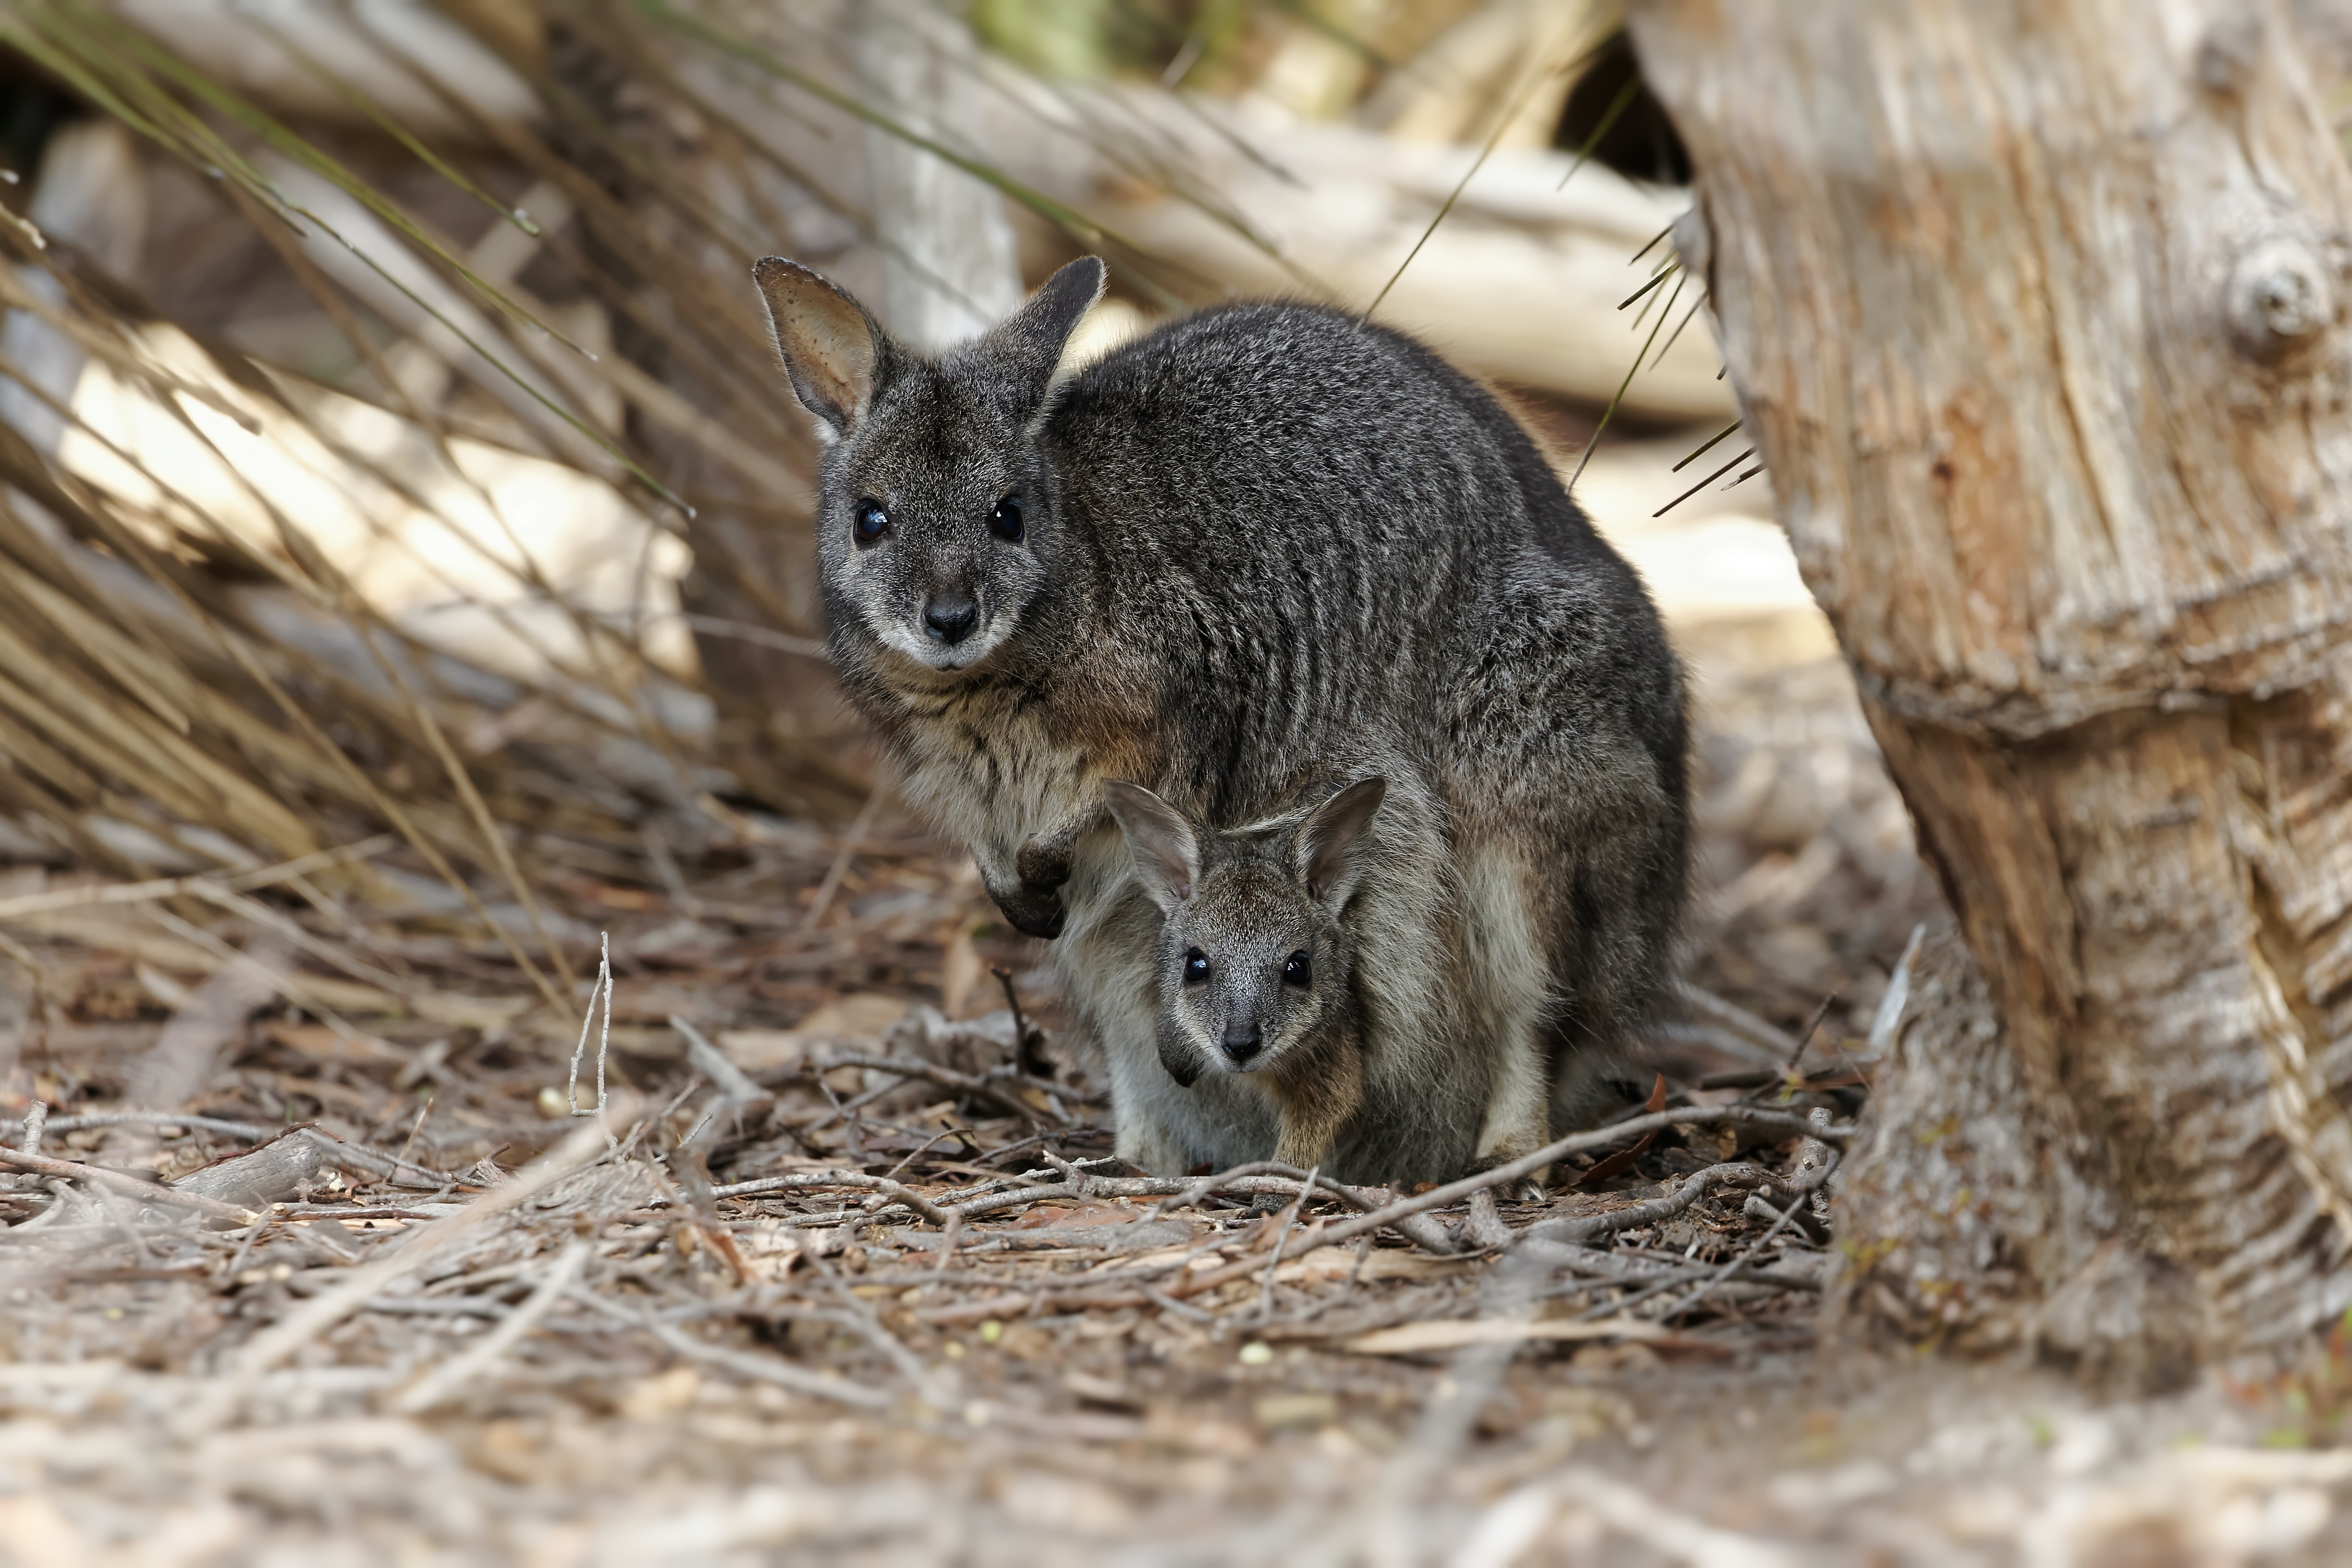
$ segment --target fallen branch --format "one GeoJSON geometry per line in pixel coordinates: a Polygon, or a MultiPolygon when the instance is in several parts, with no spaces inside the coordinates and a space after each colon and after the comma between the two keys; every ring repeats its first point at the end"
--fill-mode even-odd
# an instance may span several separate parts
{"type": "Polygon", "coordinates": [[[1001,1089],[984,1079],[930,1063],[862,1055],[844,1055],[808,1064],[803,1070],[817,1077],[836,1068],[856,1067],[927,1081],[956,1093],[985,1100],[1044,1128],[1059,1120],[1036,1109],[1009,1091],[1001,1089]]]}
{"type": "Polygon", "coordinates": [[[302,1194],[319,1179],[325,1164],[319,1144],[290,1131],[244,1152],[194,1171],[173,1184],[173,1190],[258,1209],[302,1194]]]}
{"type": "Polygon", "coordinates": [[[1733,1124],[1764,1127],[1795,1135],[1813,1137],[1843,1148],[1851,1131],[1817,1127],[1792,1114],[1744,1106],[1725,1106],[1671,1110],[1633,1118],[1606,1129],[1567,1136],[1521,1159],[1402,1200],[1381,1210],[1333,1226],[1321,1238],[1326,1245],[1335,1245],[1410,1215],[1451,1204],[1482,1189],[1502,1185],[1530,1175],[1568,1154],[1601,1147],[1666,1126],[1733,1124]]]}
{"type": "Polygon", "coordinates": [[[1514,1345],[1532,1341],[1575,1341],[1611,1338],[1668,1343],[1677,1348],[1702,1347],[1718,1353],[1730,1353],[1727,1347],[1685,1339],[1650,1321],[1614,1317],[1589,1321],[1488,1318],[1444,1319],[1412,1322],[1374,1331],[1339,1343],[1338,1349],[1359,1354],[1412,1354],[1459,1349],[1474,1345],[1514,1345]]]}
{"type": "MultiPolygon", "coordinates": [[[[890,1180],[851,1172],[815,1172],[757,1179],[714,1188],[715,1197],[746,1197],[781,1191],[833,1185],[908,1194],[908,1206],[937,1225],[1044,1201],[1156,1196],[1173,1200],[1160,1208],[1183,1207],[1213,1194],[1297,1197],[1309,1173],[1276,1162],[1258,1162],[1200,1178],[1085,1176],[1083,1182],[1066,1181],[1004,1189],[991,1186],[970,1195],[927,1200],[890,1180]]],[[[1354,1187],[1318,1176],[1315,1187],[1368,1214],[1391,1198],[1385,1189],[1354,1187]]],[[[1423,1226],[1404,1229],[1409,1240],[1443,1254],[1451,1250],[1450,1239],[1431,1221],[1423,1226]]],[[[845,1215],[806,1216],[805,1224],[851,1217],[845,1215]]]]}
{"type": "Polygon", "coordinates": [[[1519,1233],[1521,1241],[1574,1245],[1601,1235],[1661,1223],[1682,1214],[1716,1187],[1729,1184],[1759,1184],[1779,1180],[1770,1172],[1752,1163],[1719,1163],[1691,1173],[1672,1194],[1649,1202],[1592,1215],[1538,1220],[1519,1233]]]}
{"type": "Polygon", "coordinates": [[[142,1201],[186,1209],[240,1226],[253,1224],[265,1217],[249,1209],[131,1176],[104,1168],[0,1147],[0,1164],[47,1176],[105,1186],[142,1201]]]}
{"type": "Polygon", "coordinates": [[[730,1103],[750,1103],[771,1097],[740,1069],[692,1022],[674,1012],[667,1020],[687,1042],[688,1060],[730,1103]]]}
{"type": "Polygon", "coordinates": [[[1801,1041],[1759,1016],[1687,982],[1676,988],[1676,994],[1692,1011],[1744,1041],[1750,1048],[1748,1054],[1760,1065],[1779,1066],[1794,1059],[1801,1047],[1801,1041]]]}
{"type": "Polygon", "coordinates": [[[1692,1309],[1780,1235],[1781,1231],[1809,1205],[1813,1190],[1825,1181],[1833,1165],[1826,1162],[1813,1171],[1803,1173],[1789,1184],[1791,1198],[1786,1210],[1779,1212],[1764,1235],[1705,1279],[1685,1298],[1671,1304],[1658,1314],[1659,1321],[1668,1321],[1692,1309]]]}
{"type": "Polygon", "coordinates": [[[697,1339],[678,1328],[633,1311],[575,1284],[567,1290],[572,1299],[608,1316],[650,1334],[679,1356],[718,1366],[740,1376],[772,1383],[793,1391],[861,1408],[880,1410],[893,1402],[889,1394],[824,1373],[812,1372],[776,1358],[727,1349],[697,1339]]]}
{"type": "Polygon", "coordinates": [[[86,1128],[122,1125],[197,1129],[266,1142],[293,1131],[301,1132],[323,1149],[345,1157],[352,1167],[375,1175],[393,1176],[406,1173],[444,1187],[461,1184],[462,1177],[417,1164],[369,1145],[351,1142],[310,1123],[270,1125],[202,1115],[153,1111],[113,1111],[88,1113],[49,1120],[45,1124],[46,1132],[60,1133],[86,1128]]]}
{"type": "MultiPolygon", "coordinates": [[[[903,1205],[931,1223],[945,1226],[953,1216],[951,1212],[904,1184],[887,1177],[877,1177],[856,1172],[830,1171],[795,1173],[712,1188],[713,1196],[738,1197],[767,1193],[813,1188],[846,1187],[878,1192],[903,1205]]],[[[862,1211],[868,1214],[877,1212],[878,1208],[862,1211]]]]}
{"type": "MultiPolygon", "coordinates": [[[[1261,1259],[1246,1257],[1219,1268],[1193,1272],[1160,1289],[1121,1281],[1108,1289],[997,1297],[987,1300],[917,1311],[919,1320],[941,1324],[1022,1315],[1053,1310],[1094,1310],[1148,1304],[1164,1307],[1172,1300],[1197,1295],[1259,1269],[1261,1259]]],[[[1716,1186],[1741,1181],[1764,1182],[1776,1179],[1760,1166],[1725,1164],[1694,1173],[1674,1194],[1653,1202],[1556,1222],[1565,1232],[1558,1240],[1581,1240],[1603,1233],[1637,1227],[1678,1215],[1716,1186]]],[[[1321,1226],[1291,1242],[1276,1241],[1265,1266],[1275,1267],[1293,1257],[1394,1223],[1386,1217],[1404,1205],[1391,1205],[1336,1226],[1321,1226]]],[[[1516,1178],[1505,1167],[1481,1174],[1488,1186],[1516,1178]]],[[[1421,1203],[1438,1194],[1432,1193],[1406,1202],[1421,1203]]]]}
{"type": "MultiPolygon", "coordinates": [[[[1545,1295],[1580,1293],[1600,1285],[1646,1288],[1655,1286],[1667,1288],[1696,1281],[1716,1268],[1716,1264],[1674,1264],[1632,1257],[1615,1251],[1580,1246],[1556,1246],[1541,1243],[1540,1255],[1552,1268],[1582,1277],[1567,1284],[1548,1287],[1545,1295]]],[[[1730,1283],[1753,1285],[1772,1290],[1793,1289],[1819,1293],[1825,1288],[1820,1279],[1742,1263],[1730,1278],[1730,1283]]],[[[1760,1202],[1751,1195],[1750,1205],[1760,1202]]]]}
{"type": "Polygon", "coordinates": [[[272,866],[225,878],[190,875],[131,883],[104,883],[52,890],[0,900],[0,921],[62,910],[122,903],[162,901],[192,893],[251,890],[289,880],[328,867],[371,858],[393,847],[399,839],[385,833],[342,847],[317,852],[272,866]]]}

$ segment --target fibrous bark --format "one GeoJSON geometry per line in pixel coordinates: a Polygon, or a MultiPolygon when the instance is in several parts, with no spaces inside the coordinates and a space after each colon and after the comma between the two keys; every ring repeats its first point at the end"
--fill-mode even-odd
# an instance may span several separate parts
{"type": "Polygon", "coordinates": [[[2206,1356],[2287,1340],[2352,1296],[2342,1260],[2352,1208],[2352,346],[2341,321],[2352,258],[2352,182],[2279,5],[2053,3],[1643,0],[1632,17],[1650,83],[1674,113],[1698,170],[1699,210],[1681,238],[1712,289],[1727,363],[1808,581],[1839,631],[1878,736],[1982,973],[1949,963],[1930,985],[1876,1096],[1877,1132],[1843,1200],[1864,1305],[1913,1326],[2031,1342],[2104,1374],[2163,1383],[2206,1356]]]}

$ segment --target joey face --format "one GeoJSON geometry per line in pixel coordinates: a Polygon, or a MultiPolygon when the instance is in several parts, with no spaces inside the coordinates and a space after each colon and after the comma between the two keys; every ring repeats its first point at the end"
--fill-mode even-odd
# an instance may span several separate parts
{"type": "Polygon", "coordinates": [[[845,651],[950,673],[978,666],[1014,634],[1049,578],[1054,523],[1048,489],[1033,453],[1033,436],[1050,407],[1052,373],[1069,333],[1100,292],[1104,269],[1090,257],[1063,268],[1024,308],[989,332],[932,362],[898,345],[847,295],[799,265],[772,257],[755,267],[787,377],[826,447],[820,471],[819,557],[828,608],[845,651]]]}
{"type": "Polygon", "coordinates": [[[1304,814],[1218,833],[1195,823],[1140,786],[1116,781],[1106,785],[1107,804],[1128,841],[1138,881],[1164,914],[1156,957],[1161,1062],[1180,1084],[1190,1085],[1202,1071],[1253,1072],[1274,1069],[1344,1009],[1352,980],[1352,943],[1342,918],[1355,889],[1370,867],[1373,848],[1366,835],[1386,787],[1373,778],[1345,787],[1304,814]]]}
{"type": "Polygon", "coordinates": [[[1276,858],[1238,855],[1206,872],[1193,895],[1171,911],[1162,930],[1158,957],[1162,1027],[1191,1044],[1197,1060],[1209,1071],[1248,1072],[1275,1068],[1340,1005],[1349,981],[1348,943],[1338,921],[1276,858]]]}

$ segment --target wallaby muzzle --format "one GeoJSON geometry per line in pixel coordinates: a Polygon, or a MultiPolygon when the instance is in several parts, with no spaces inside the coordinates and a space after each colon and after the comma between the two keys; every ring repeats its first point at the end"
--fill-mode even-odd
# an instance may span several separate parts
{"type": "Polygon", "coordinates": [[[933,595],[925,605],[922,617],[925,633],[934,640],[951,646],[961,643],[979,626],[981,620],[979,605],[973,597],[965,594],[950,592],[933,595]]]}

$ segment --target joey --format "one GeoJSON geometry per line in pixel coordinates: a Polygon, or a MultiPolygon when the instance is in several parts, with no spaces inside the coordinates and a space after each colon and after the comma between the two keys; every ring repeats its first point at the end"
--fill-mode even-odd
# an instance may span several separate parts
{"type": "Polygon", "coordinates": [[[1355,994],[1355,952],[1344,912],[1374,856],[1366,834],[1386,790],[1386,780],[1373,777],[1339,789],[1305,813],[1225,833],[1194,823],[1145,788],[1119,780],[1106,784],[1107,801],[1132,855],[1137,879],[1164,917],[1157,946],[1158,1046],[1160,1061],[1173,1080],[1189,1087],[1205,1072],[1239,1074],[1274,1103],[1279,1120],[1275,1158],[1302,1168],[1333,1168],[1337,1138],[1363,1104],[1360,1018],[1355,994]]]}

